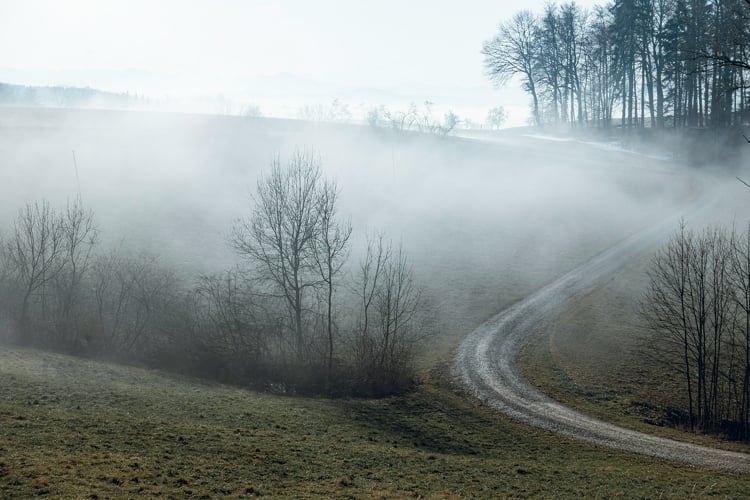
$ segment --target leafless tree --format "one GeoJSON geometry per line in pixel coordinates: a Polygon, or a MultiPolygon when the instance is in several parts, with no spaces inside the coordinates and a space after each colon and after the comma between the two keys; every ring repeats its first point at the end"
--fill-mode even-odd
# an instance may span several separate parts
{"type": "Polygon", "coordinates": [[[4,248],[4,259],[20,296],[20,309],[17,316],[17,328],[23,342],[32,342],[34,334],[29,323],[32,304],[37,299],[41,308],[41,319],[45,321],[46,315],[48,287],[61,271],[65,263],[64,255],[65,251],[64,222],[60,215],[54,211],[46,201],[27,204],[18,214],[4,248]]]}
{"type": "Polygon", "coordinates": [[[499,129],[505,122],[507,118],[507,113],[503,106],[497,106],[490,109],[487,114],[486,122],[488,126],[492,129],[499,129]]]}
{"type": "Polygon", "coordinates": [[[132,289],[132,283],[124,277],[125,260],[121,252],[111,249],[109,252],[96,256],[92,262],[91,282],[90,286],[93,294],[93,301],[96,335],[86,339],[88,343],[98,343],[98,349],[113,349],[119,345],[129,299],[132,289]]]}
{"type": "Polygon", "coordinates": [[[438,127],[436,131],[439,135],[444,136],[448,135],[455,129],[458,124],[460,120],[459,116],[450,110],[445,113],[442,122],[438,127]]]}
{"type": "Polygon", "coordinates": [[[383,115],[393,130],[400,132],[409,131],[414,126],[418,119],[418,110],[416,104],[412,102],[407,110],[398,110],[392,111],[386,108],[383,108],[383,115]]]}
{"type": "Polygon", "coordinates": [[[363,384],[375,392],[389,392],[405,388],[411,383],[413,366],[414,347],[421,334],[417,320],[420,300],[420,292],[414,281],[413,272],[400,245],[395,251],[381,234],[369,238],[366,256],[360,265],[357,287],[360,304],[359,318],[355,334],[354,361],[360,372],[363,384]]]}
{"type": "Polygon", "coordinates": [[[461,120],[452,110],[447,111],[443,116],[442,122],[434,117],[432,107],[434,103],[428,100],[420,106],[413,102],[404,110],[392,110],[383,105],[371,109],[367,111],[365,118],[369,125],[373,127],[389,127],[398,132],[405,132],[413,130],[423,133],[445,136],[451,133],[457,126],[461,120]]]}
{"type": "Polygon", "coordinates": [[[334,295],[337,283],[336,281],[348,256],[348,244],[352,229],[350,222],[337,220],[337,209],[338,189],[334,181],[322,181],[317,195],[318,227],[316,236],[313,240],[315,263],[323,284],[325,296],[325,316],[327,343],[327,384],[329,387],[333,369],[334,351],[334,295]]]}
{"type": "Polygon", "coordinates": [[[240,116],[248,118],[261,118],[264,116],[262,111],[259,105],[253,104],[248,104],[243,106],[240,112],[240,116]]]}
{"type": "Polygon", "coordinates": [[[117,250],[96,259],[93,265],[92,288],[94,292],[97,324],[100,334],[100,338],[88,340],[100,342],[98,346],[103,355],[110,357],[122,357],[141,355],[152,347],[159,330],[160,323],[179,290],[177,277],[173,272],[161,266],[155,256],[143,254],[134,256],[124,255],[117,250]]]}
{"type": "Polygon", "coordinates": [[[84,284],[91,262],[93,250],[98,240],[98,231],[94,223],[93,211],[84,209],[81,199],[77,198],[74,202],[69,202],[62,214],[63,260],[63,267],[54,280],[58,308],[57,317],[59,341],[68,348],[74,348],[79,341],[77,337],[81,328],[81,321],[84,284]]]}
{"type": "MultiPolygon", "coordinates": [[[[359,335],[358,340],[363,343],[369,338],[370,318],[374,300],[380,285],[384,267],[391,257],[391,247],[385,244],[383,233],[368,236],[366,256],[360,264],[359,276],[356,285],[360,306],[358,330],[359,335]]],[[[360,349],[365,349],[365,346],[360,346],[360,349]]],[[[367,355],[362,352],[361,357],[367,355]]]]}
{"type": "Polygon", "coordinates": [[[738,363],[737,348],[738,310],[744,308],[744,298],[746,265],[737,238],[720,228],[708,228],[697,236],[687,229],[683,222],[679,231],[655,257],[649,272],[650,283],[643,306],[644,316],[655,330],[666,333],[666,339],[656,339],[655,345],[661,345],[665,360],[680,360],[685,383],[690,425],[704,431],[719,429],[723,423],[736,418],[735,398],[730,395],[736,392],[738,363]]]}
{"type": "Polygon", "coordinates": [[[739,237],[733,238],[732,281],[735,292],[734,296],[740,310],[739,315],[739,322],[741,339],[737,343],[740,358],[739,395],[739,413],[742,435],[746,440],[750,432],[750,225],[744,234],[739,237]]]}
{"type": "Polygon", "coordinates": [[[504,84],[511,78],[517,75],[522,76],[524,88],[531,94],[533,102],[533,115],[536,123],[540,124],[539,99],[537,89],[538,70],[537,65],[539,46],[537,39],[538,23],[534,15],[528,10],[524,10],[515,14],[510,21],[501,24],[495,37],[484,43],[482,51],[485,57],[485,65],[489,78],[498,85],[504,84]]]}
{"type": "Polygon", "coordinates": [[[335,98],[330,105],[320,104],[307,104],[301,107],[298,112],[299,118],[310,121],[329,122],[338,122],[345,123],[350,121],[352,117],[348,105],[335,98]]]}
{"type": "Polygon", "coordinates": [[[250,218],[236,221],[229,239],[238,253],[251,261],[262,279],[273,287],[273,292],[281,297],[287,308],[294,349],[298,361],[302,361],[307,350],[304,320],[306,309],[307,294],[319,285],[320,279],[316,272],[315,241],[319,236],[320,222],[318,193],[321,180],[320,160],[313,152],[295,152],[285,168],[277,157],[272,163],[270,172],[258,181],[254,209],[250,218]]]}
{"type": "Polygon", "coordinates": [[[83,208],[80,199],[75,199],[59,212],[53,209],[47,201],[29,203],[19,212],[9,236],[2,245],[3,274],[5,274],[6,312],[15,316],[17,332],[23,342],[43,341],[57,347],[74,348],[83,317],[85,279],[92,251],[97,239],[97,231],[94,225],[92,212],[83,208]],[[15,306],[6,304],[14,294],[17,298],[15,306]]]}
{"type": "Polygon", "coordinates": [[[9,278],[11,276],[9,263],[6,258],[6,250],[5,235],[0,231],[0,340],[10,341],[14,336],[14,331],[10,321],[13,314],[12,298],[15,294],[9,278]]]}
{"type": "Polygon", "coordinates": [[[667,334],[665,353],[678,353],[682,361],[681,365],[687,390],[689,415],[691,430],[695,425],[695,408],[693,382],[694,332],[692,328],[690,313],[690,263],[694,245],[692,233],[687,230],[683,221],[679,231],[662,250],[655,255],[649,271],[650,282],[641,311],[651,327],[667,334]]]}
{"type": "Polygon", "coordinates": [[[273,343],[278,340],[274,335],[276,328],[273,317],[260,302],[260,297],[251,290],[249,282],[240,270],[235,268],[218,275],[201,277],[195,290],[196,298],[196,313],[200,331],[197,345],[203,352],[197,354],[203,359],[210,357],[214,366],[202,367],[202,371],[209,369],[215,371],[220,370],[219,365],[231,365],[224,369],[237,372],[232,375],[244,377],[251,374],[259,376],[263,365],[271,361],[273,343]]]}
{"type": "Polygon", "coordinates": [[[383,127],[387,126],[387,119],[388,109],[383,105],[379,105],[381,106],[373,107],[367,110],[365,114],[365,119],[369,126],[374,128],[379,127],[383,127]]]}

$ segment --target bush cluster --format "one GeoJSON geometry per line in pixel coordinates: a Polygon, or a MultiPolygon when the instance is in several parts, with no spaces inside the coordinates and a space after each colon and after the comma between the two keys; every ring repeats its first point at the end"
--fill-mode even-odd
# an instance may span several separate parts
{"type": "Polygon", "coordinates": [[[427,317],[406,254],[381,235],[370,236],[362,261],[354,265],[349,262],[350,225],[336,216],[337,185],[323,177],[318,156],[297,152],[285,166],[275,159],[268,174],[259,180],[253,209],[247,218],[237,220],[229,238],[242,263],[217,274],[187,276],[170,269],[155,256],[102,247],[93,214],[77,199],[58,211],[44,201],[28,203],[19,213],[0,242],[0,337],[20,344],[58,350],[79,355],[162,368],[238,384],[287,393],[315,393],[333,395],[382,395],[408,391],[415,382],[414,359],[418,343],[424,334],[427,317]]]}
{"type": "Polygon", "coordinates": [[[736,438],[747,439],[750,435],[750,230],[742,234],[719,227],[708,228],[698,234],[688,229],[684,225],[655,257],[649,271],[650,283],[642,308],[642,313],[652,328],[660,333],[647,347],[683,380],[686,422],[691,428],[709,432],[723,432],[736,438]]]}

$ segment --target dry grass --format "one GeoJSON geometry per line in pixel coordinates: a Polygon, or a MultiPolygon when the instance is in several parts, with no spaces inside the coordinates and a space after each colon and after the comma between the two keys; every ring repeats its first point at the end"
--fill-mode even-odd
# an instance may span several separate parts
{"type": "MultiPolygon", "coordinates": [[[[639,315],[639,302],[648,285],[647,270],[650,263],[650,256],[644,258],[623,268],[604,285],[581,298],[541,328],[535,339],[524,348],[519,359],[519,365],[526,378],[552,397],[584,412],[627,427],[653,434],[737,451],[750,452],[750,445],[725,440],[722,436],[711,436],[691,433],[682,428],[675,428],[665,415],[670,407],[685,407],[681,374],[675,373],[648,355],[649,340],[655,333],[647,329],[644,321],[639,315]]],[[[692,227],[699,228],[708,223],[713,223],[712,214],[692,222],[692,227]]],[[[716,211],[726,210],[726,206],[721,205],[716,211]]]]}
{"type": "Polygon", "coordinates": [[[684,498],[704,495],[734,497],[750,490],[746,479],[591,447],[514,424],[449,389],[439,370],[434,370],[420,389],[410,396],[375,400],[329,400],[279,397],[135,368],[108,365],[59,355],[6,347],[0,349],[0,498],[42,496],[88,498],[135,496],[225,497],[428,498],[495,497],[653,497],[684,498]]]}
{"type": "MultiPolygon", "coordinates": [[[[593,447],[513,423],[454,390],[441,369],[460,340],[479,322],[657,217],[661,199],[671,199],[684,179],[647,168],[645,159],[637,158],[639,170],[631,170],[631,155],[599,154],[573,143],[477,145],[459,143],[384,145],[377,137],[348,152],[340,150],[341,136],[279,122],[248,122],[241,127],[226,120],[192,118],[174,131],[166,118],[135,133],[129,121],[87,114],[94,124],[105,118],[106,126],[77,127],[69,139],[62,122],[78,120],[61,114],[53,127],[32,139],[35,155],[24,154],[26,129],[8,134],[3,144],[20,158],[34,158],[41,165],[57,165],[59,150],[88,145],[92,155],[86,165],[107,165],[110,171],[131,179],[134,167],[150,174],[159,171],[154,165],[180,165],[179,179],[168,177],[168,193],[182,192],[186,205],[175,204],[175,213],[195,214],[195,234],[189,237],[171,232],[184,224],[153,216],[163,213],[164,196],[151,196],[160,206],[154,209],[140,197],[107,191],[116,181],[89,186],[90,200],[104,224],[123,229],[112,209],[147,214],[150,225],[138,225],[134,246],[149,244],[180,261],[221,263],[226,252],[221,237],[207,237],[235,217],[246,191],[234,189],[255,182],[246,165],[261,165],[293,139],[318,146],[345,190],[354,220],[370,220],[370,207],[391,207],[395,214],[379,214],[395,234],[409,234],[414,247],[409,249],[420,274],[435,278],[425,284],[429,295],[448,316],[421,359],[426,381],[412,395],[374,400],[331,400],[278,397],[147,370],[111,365],[29,350],[0,347],[0,498],[43,496],[78,498],[157,496],[167,497],[404,498],[634,497],[647,498],[747,497],[750,492],[748,479],[593,447]],[[362,157],[372,157],[372,166],[399,166],[371,187],[357,168],[362,157]],[[154,161],[149,145],[166,136],[168,145],[154,161]],[[200,156],[184,148],[201,131],[200,156]],[[575,168],[561,168],[558,159],[568,157],[575,168]],[[211,157],[211,176],[204,170],[203,157],[211,157]],[[126,154],[120,155],[123,137],[129,137],[126,154]],[[248,149],[247,136],[257,137],[248,149]],[[107,131],[102,137],[87,131],[107,131]]],[[[581,356],[563,349],[584,330],[574,326],[602,319],[591,312],[559,322],[544,350],[526,351],[538,381],[554,394],[611,418],[642,424],[620,413],[630,396],[604,397],[625,383],[637,386],[640,380],[619,375],[602,378],[616,356],[602,355],[610,346],[588,338],[591,348],[581,356]],[[582,396],[570,387],[587,387],[582,396]]],[[[18,163],[23,176],[6,183],[17,196],[42,195],[39,179],[58,182],[35,164],[18,163]]],[[[613,294],[609,309],[578,308],[610,314],[621,306],[613,294]]],[[[0,208],[11,214],[18,208],[13,198],[5,198],[0,208]]],[[[49,124],[50,116],[35,113],[32,122],[49,124]]],[[[91,169],[81,177],[89,183],[98,178],[91,169]]]]}

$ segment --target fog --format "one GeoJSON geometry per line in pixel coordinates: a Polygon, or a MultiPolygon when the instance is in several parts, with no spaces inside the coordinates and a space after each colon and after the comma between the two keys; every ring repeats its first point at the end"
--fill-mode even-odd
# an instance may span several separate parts
{"type": "MultiPolygon", "coordinates": [[[[257,104],[266,116],[296,118],[303,105],[328,105],[335,98],[348,105],[360,121],[372,107],[407,108],[411,102],[433,101],[440,116],[450,108],[463,118],[484,122],[488,108],[501,103],[509,113],[507,125],[522,125],[528,121],[528,106],[519,81],[502,90],[493,90],[482,69],[481,43],[496,30],[498,23],[522,8],[541,9],[545,1],[505,1],[473,0],[460,3],[416,0],[407,3],[390,0],[376,3],[326,0],[312,3],[298,0],[245,2],[233,0],[212,3],[165,0],[156,3],[142,0],[125,2],[26,0],[24,2],[0,1],[0,45],[11,47],[0,61],[0,81],[25,85],[86,87],[150,97],[163,109],[217,112],[226,107],[237,109],[257,104]]],[[[578,0],[577,5],[590,9],[601,0],[578,0]]]]}
{"type": "MultiPolygon", "coordinates": [[[[325,173],[336,181],[341,192],[339,214],[351,218],[353,229],[353,261],[357,260],[369,231],[380,230],[404,247],[429,300],[438,307],[441,334],[457,339],[486,318],[625,237],[667,217],[689,212],[690,205],[713,196],[714,189],[728,184],[733,197],[744,193],[738,182],[726,184],[714,170],[709,174],[641,154],[572,141],[552,141],[509,130],[490,140],[400,134],[358,126],[201,115],[5,108],[0,111],[0,160],[3,172],[0,201],[0,229],[7,231],[20,208],[29,201],[47,199],[57,208],[79,193],[85,205],[94,211],[105,248],[114,245],[160,255],[161,262],[190,276],[225,269],[238,261],[226,238],[234,220],[249,215],[256,181],[277,154],[283,162],[298,148],[319,153],[325,173]]],[[[725,211],[728,219],[743,220],[733,209],[725,211]]]]}

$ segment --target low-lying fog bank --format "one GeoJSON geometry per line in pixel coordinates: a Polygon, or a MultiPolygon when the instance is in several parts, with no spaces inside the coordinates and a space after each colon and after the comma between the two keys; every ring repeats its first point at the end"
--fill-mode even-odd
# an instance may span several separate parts
{"type": "Polygon", "coordinates": [[[79,192],[85,205],[93,210],[104,242],[158,254],[167,265],[190,272],[211,272],[228,267],[238,259],[225,241],[234,219],[248,215],[256,180],[277,154],[284,160],[297,148],[318,151],[325,172],[336,180],[341,191],[340,214],[351,217],[355,258],[369,230],[381,229],[405,247],[430,301],[440,306],[441,323],[454,341],[492,314],[626,236],[687,207],[724,181],[666,162],[626,152],[609,151],[579,142],[550,141],[508,132],[493,141],[401,135],[365,127],[317,124],[293,121],[173,114],[4,108],[0,110],[0,161],[3,165],[0,228],[7,229],[24,203],[42,198],[59,207],[79,192]]]}

